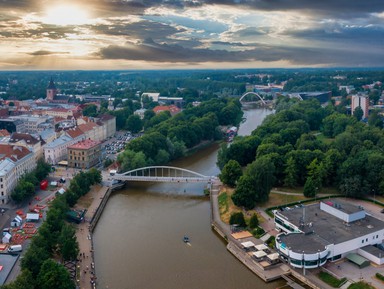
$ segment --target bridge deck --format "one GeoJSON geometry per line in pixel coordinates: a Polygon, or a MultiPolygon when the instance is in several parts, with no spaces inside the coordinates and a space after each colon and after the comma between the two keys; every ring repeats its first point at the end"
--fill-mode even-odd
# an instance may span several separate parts
{"type": "Polygon", "coordinates": [[[137,181],[158,182],[175,182],[173,183],[181,182],[188,183],[188,182],[192,183],[197,182],[209,182],[211,179],[211,177],[204,178],[200,177],[170,177],[140,176],[130,176],[120,175],[116,175],[111,177],[112,179],[124,181],[137,181]]]}

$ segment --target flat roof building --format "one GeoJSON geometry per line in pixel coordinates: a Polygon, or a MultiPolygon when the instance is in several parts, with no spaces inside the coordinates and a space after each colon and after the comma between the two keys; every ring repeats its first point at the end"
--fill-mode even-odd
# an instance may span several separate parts
{"type": "MultiPolygon", "coordinates": [[[[321,203],[279,211],[275,211],[275,225],[278,230],[284,232],[276,237],[276,248],[283,259],[287,260],[290,265],[297,268],[315,268],[323,265],[329,260],[337,260],[346,256],[351,253],[360,253],[358,250],[369,245],[373,245],[382,244],[384,237],[384,222],[366,213],[363,207],[354,205],[338,199],[319,202],[321,203]]],[[[384,263],[384,258],[380,259],[379,264],[384,263]]]]}

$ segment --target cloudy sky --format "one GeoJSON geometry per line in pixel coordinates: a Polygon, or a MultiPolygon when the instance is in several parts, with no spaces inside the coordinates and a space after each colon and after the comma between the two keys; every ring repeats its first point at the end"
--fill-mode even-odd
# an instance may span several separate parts
{"type": "Polygon", "coordinates": [[[384,0],[160,0],[81,0],[76,1],[58,0],[0,0],[0,70],[41,69],[161,69],[196,68],[246,68],[350,66],[355,67],[384,66],[384,0]]]}

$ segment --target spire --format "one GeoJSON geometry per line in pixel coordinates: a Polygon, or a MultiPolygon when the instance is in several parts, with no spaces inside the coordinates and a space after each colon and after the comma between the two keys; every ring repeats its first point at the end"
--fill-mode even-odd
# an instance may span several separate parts
{"type": "Polygon", "coordinates": [[[53,81],[53,79],[51,76],[50,82],[47,88],[48,89],[56,89],[55,85],[53,81]]]}

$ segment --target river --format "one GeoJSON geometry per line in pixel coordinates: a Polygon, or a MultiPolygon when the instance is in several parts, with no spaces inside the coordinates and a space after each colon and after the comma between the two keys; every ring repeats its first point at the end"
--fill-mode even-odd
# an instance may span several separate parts
{"type": "MultiPolygon", "coordinates": [[[[125,189],[112,194],[94,232],[95,258],[99,289],[139,289],[143,288],[154,289],[187,289],[191,288],[202,289],[247,289],[256,288],[271,289],[280,286],[285,282],[279,281],[266,284],[243,265],[227,251],[225,242],[211,230],[210,221],[210,201],[201,194],[205,186],[201,184],[161,184],[135,183],[130,185],[125,189]],[[186,233],[191,239],[191,245],[183,243],[182,238],[186,233]]],[[[190,169],[206,175],[216,175],[220,172],[216,165],[216,159],[219,146],[214,144],[198,152],[192,156],[173,162],[172,165],[190,169]]],[[[239,134],[244,135],[249,134],[272,111],[261,109],[246,110],[244,116],[246,120],[239,130],[239,134]]]]}

